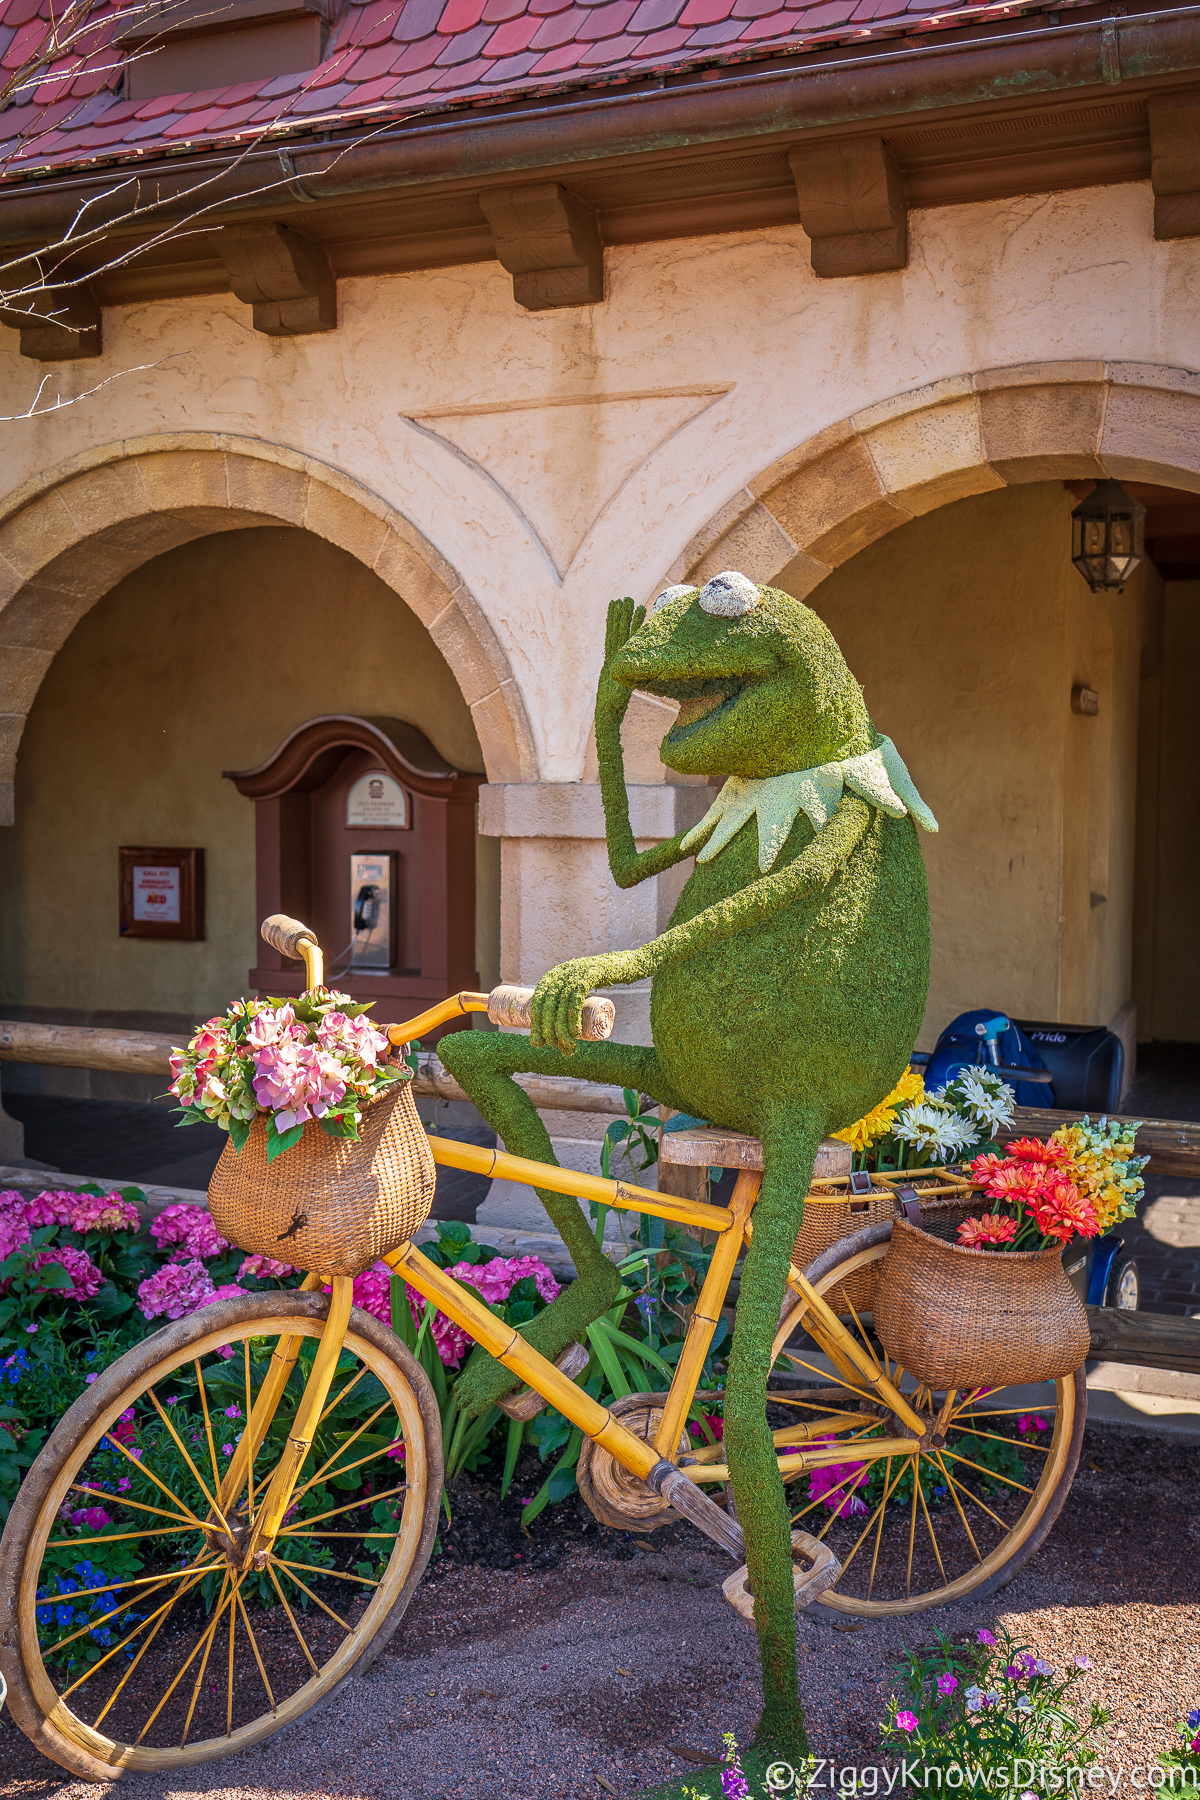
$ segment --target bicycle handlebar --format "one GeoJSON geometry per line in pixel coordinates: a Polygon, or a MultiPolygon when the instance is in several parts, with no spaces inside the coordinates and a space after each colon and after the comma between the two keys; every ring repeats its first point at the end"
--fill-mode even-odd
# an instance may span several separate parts
{"type": "MultiPolygon", "coordinates": [[[[473,1011],[486,1012],[493,1024],[528,1029],[534,989],[501,983],[488,994],[461,993],[407,1022],[402,1030],[393,1025],[388,1032],[393,1044],[398,1044],[451,1019],[473,1011]]],[[[274,914],[264,919],[259,930],[264,941],[281,955],[304,961],[309,987],[321,985],[322,959],[317,937],[309,926],[285,914],[274,914]]],[[[605,1040],[611,1035],[615,1022],[615,1007],[610,999],[595,994],[587,996],[583,1002],[580,1038],[585,1041],[605,1040]]]]}

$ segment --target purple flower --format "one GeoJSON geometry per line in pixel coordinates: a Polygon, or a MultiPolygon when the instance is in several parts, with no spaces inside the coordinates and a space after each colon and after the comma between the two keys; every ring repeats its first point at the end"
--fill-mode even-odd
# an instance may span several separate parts
{"type": "Polygon", "coordinates": [[[235,1404],[224,1409],[225,1416],[232,1419],[238,1419],[242,1417],[241,1409],[235,1404]]]}
{"type": "Polygon", "coordinates": [[[98,1374],[95,1372],[90,1372],[85,1377],[85,1384],[89,1385],[95,1382],[98,1378],[98,1374]]]}
{"type": "Polygon", "coordinates": [[[110,1234],[119,1231],[140,1231],[141,1219],[137,1207],[115,1191],[105,1195],[88,1195],[76,1196],[68,1218],[70,1229],[83,1235],[90,1231],[110,1234]]]}
{"type": "MultiPolygon", "coordinates": [[[[1080,1669],[1084,1670],[1088,1669],[1092,1666],[1090,1657],[1085,1654],[1079,1654],[1074,1657],[1074,1666],[1080,1669]]],[[[1198,1712],[1196,1718],[1196,1722],[1200,1724],[1200,1712],[1198,1712]]]]}
{"type": "Polygon", "coordinates": [[[160,1250],[174,1249],[179,1260],[196,1258],[202,1261],[210,1260],[228,1247],[227,1241],[219,1234],[207,1210],[197,1205],[177,1203],[164,1208],[150,1223],[150,1233],[160,1250]]]}
{"type": "Polygon", "coordinates": [[[222,1444],[222,1454],[229,1456],[233,1454],[234,1446],[230,1443],[222,1444]]]}
{"type": "Polygon", "coordinates": [[[165,1264],[140,1283],[138,1290],[138,1303],[145,1318],[152,1319],[164,1313],[168,1319],[179,1319],[196,1311],[215,1291],[211,1278],[201,1262],[194,1260],[165,1264]]]}
{"type": "Polygon", "coordinates": [[[944,1697],[953,1693],[958,1685],[957,1677],[950,1673],[943,1673],[937,1677],[936,1687],[939,1694],[944,1697]]]}
{"type": "Polygon", "coordinates": [[[1034,1663],[1032,1672],[1038,1676],[1043,1677],[1050,1677],[1053,1673],[1053,1668],[1046,1659],[1038,1658],[1034,1663]]]}
{"type": "Polygon", "coordinates": [[[914,1733],[918,1727],[918,1721],[915,1715],[910,1711],[900,1711],[896,1713],[895,1723],[897,1728],[907,1733],[914,1733]]]}
{"type": "Polygon", "coordinates": [[[32,1267],[35,1271],[44,1267],[56,1265],[64,1269],[73,1284],[69,1290],[56,1290],[68,1299],[78,1301],[92,1298],[101,1286],[104,1277],[85,1251],[64,1246],[39,1252],[33,1257],[32,1267]]]}
{"type": "Polygon", "coordinates": [[[985,1629],[981,1629],[977,1635],[977,1642],[984,1645],[993,1646],[997,1643],[993,1634],[989,1631],[985,1629]]]}
{"type": "Polygon", "coordinates": [[[725,1800],[748,1800],[750,1791],[748,1781],[738,1766],[734,1766],[721,1771],[721,1783],[725,1800]]]}

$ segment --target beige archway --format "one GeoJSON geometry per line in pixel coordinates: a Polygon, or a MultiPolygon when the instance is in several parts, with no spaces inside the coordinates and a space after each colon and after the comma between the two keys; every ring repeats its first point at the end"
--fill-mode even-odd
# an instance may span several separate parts
{"type": "Polygon", "coordinates": [[[856,552],[912,518],[968,496],[1010,484],[1104,476],[1153,482],[1200,491],[1200,373],[1144,363],[1066,362],[1020,365],[961,375],[892,397],[828,428],[773,463],[710,519],[664,576],[664,583],[703,581],[730,566],[802,598],[856,552]]]}
{"type": "Polygon", "coordinates": [[[301,527],[340,546],[375,572],[421,620],[449,665],[471,710],[490,781],[536,780],[536,757],[526,712],[506,655],[458,574],[412,524],[373,491],[329,465],[262,440],[199,432],[128,440],[88,452],[29,482],[0,505],[0,823],[13,823],[13,776],[24,723],[46,669],[82,615],[128,573],[165,551],[212,533],[273,523],[301,527]]]}

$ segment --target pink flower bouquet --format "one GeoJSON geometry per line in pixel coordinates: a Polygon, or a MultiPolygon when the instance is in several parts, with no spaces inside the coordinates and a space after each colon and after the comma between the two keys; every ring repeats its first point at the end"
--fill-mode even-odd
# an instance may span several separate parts
{"type": "Polygon", "coordinates": [[[407,1064],[391,1062],[387,1035],[365,1018],[366,1007],[335,991],[319,987],[293,1001],[251,1000],[234,1002],[225,1015],[208,1020],[171,1059],[171,1091],[181,1101],[182,1125],[207,1120],[229,1132],[236,1151],[242,1150],[255,1118],[266,1117],[268,1161],[300,1141],[304,1125],[315,1120],[331,1137],[358,1139],[362,1107],[392,1081],[409,1078],[407,1064]]]}

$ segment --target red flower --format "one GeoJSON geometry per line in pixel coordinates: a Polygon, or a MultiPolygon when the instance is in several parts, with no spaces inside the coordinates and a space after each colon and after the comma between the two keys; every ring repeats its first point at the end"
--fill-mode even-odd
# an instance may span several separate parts
{"type": "Polygon", "coordinates": [[[991,1244],[1004,1244],[1014,1240],[1017,1233],[1017,1221],[1010,1216],[995,1213],[975,1218],[969,1218],[958,1226],[958,1237],[960,1244],[966,1247],[979,1247],[991,1244]]]}
{"type": "Polygon", "coordinates": [[[1087,1238],[1095,1236],[1099,1229],[1099,1222],[1091,1202],[1079,1194],[1073,1183],[1061,1176],[1045,1185],[1039,1194],[1030,1198],[1029,1209],[1043,1235],[1056,1238],[1065,1243],[1076,1235],[1087,1238]]]}
{"type": "Polygon", "coordinates": [[[1007,1147],[1009,1155],[1023,1161],[1033,1161],[1060,1165],[1070,1160],[1070,1152],[1066,1146],[1060,1143],[1048,1142],[1025,1138],[1011,1141],[1007,1147]]]}

